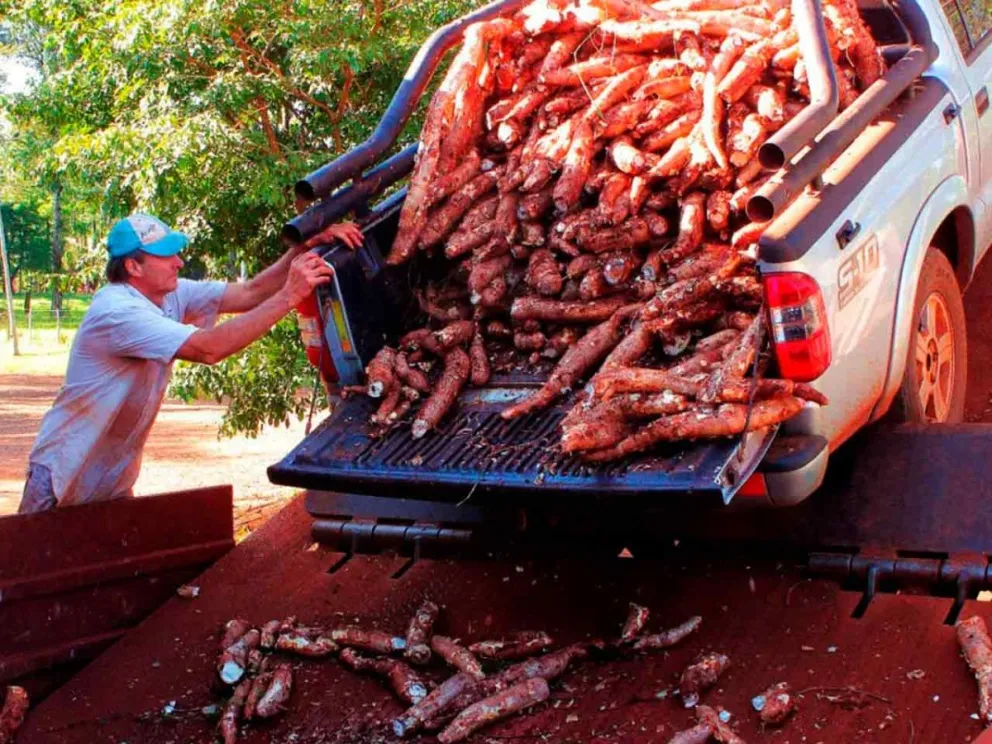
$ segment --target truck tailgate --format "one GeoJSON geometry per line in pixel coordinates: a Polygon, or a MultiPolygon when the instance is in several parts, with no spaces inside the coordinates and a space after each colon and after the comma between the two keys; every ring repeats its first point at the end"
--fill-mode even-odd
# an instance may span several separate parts
{"type": "Polygon", "coordinates": [[[527,393],[529,388],[516,386],[465,392],[457,410],[446,417],[439,430],[415,441],[405,425],[376,440],[370,437],[367,421],[377,402],[360,395],[341,401],[334,412],[289,455],[267,471],[273,483],[297,487],[392,496],[398,487],[405,498],[439,501],[484,500],[498,497],[502,505],[514,497],[551,499],[603,495],[645,500],[669,494],[689,494],[715,505],[728,502],[758,464],[776,434],[774,429],[750,433],[747,437],[677,445],[611,464],[596,467],[564,453],[556,446],[560,436],[559,425],[570,404],[507,422],[498,415],[508,402],[527,393]]]}

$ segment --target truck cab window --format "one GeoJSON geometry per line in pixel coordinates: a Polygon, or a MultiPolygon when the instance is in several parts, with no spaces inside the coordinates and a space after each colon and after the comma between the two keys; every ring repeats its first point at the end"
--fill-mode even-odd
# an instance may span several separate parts
{"type": "Polygon", "coordinates": [[[966,24],[973,46],[977,47],[992,31],[992,4],[987,0],[959,0],[966,24]]]}
{"type": "MultiPolygon", "coordinates": [[[[941,0],[941,6],[949,22],[960,49],[962,56],[968,56],[972,49],[972,41],[967,27],[964,20],[965,8],[968,4],[968,0],[961,2],[957,0],[941,0]]],[[[977,6],[982,4],[986,0],[974,0],[973,4],[977,6]]]]}

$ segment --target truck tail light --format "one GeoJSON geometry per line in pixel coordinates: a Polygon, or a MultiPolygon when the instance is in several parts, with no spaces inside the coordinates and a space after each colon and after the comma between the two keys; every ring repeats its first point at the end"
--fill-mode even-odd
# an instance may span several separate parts
{"type": "Polygon", "coordinates": [[[737,492],[736,497],[748,499],[766,500],[768,496],[767,486],[764,475],[756,472],[751,475],[743,484],[737,492]]]}
{"type": "Polygon", "coordinates": [[[826,310],[821,291],[815,280],[806,274],[790,272],[766,274],[763,278],[773,345],[780,373],[783,378],[806,382],[814,380],[824,373],[831,363],[831,345],[826,310]]]}
{"type": "Polygon", "coordinates": [[[333,359],[324,336],[324,328],[316,295],[313,293],[296,307],[299,329],[309,363],[321,373],[327,384],[337,382],[339,378],[333,359]]]}

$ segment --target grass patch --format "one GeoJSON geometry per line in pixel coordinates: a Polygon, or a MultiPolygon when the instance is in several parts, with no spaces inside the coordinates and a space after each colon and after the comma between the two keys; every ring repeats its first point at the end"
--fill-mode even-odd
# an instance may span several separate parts
{"type": "MultiPolygon", "coordinates": [[[[56,337],[56,329],[34,329],[29,337],[26,328],[18,327],[19,356],[13,356],[13,346],[7,335],[6,324],[0,331],[0,373],[18,375],[49,375],[64,376],[67,367],[70,348],[76,331],[72,329],[61,331],[61,342],[56,337]]],[[[0,313],[0,321],[6,322],[5,316],[0,313]]]]}
{"type": "MultiPolygon", "coordinates": [[[[61,327],[65,330],[75,330],[79,325],[92,300],[92,295],[67,294],[63,296],[61,327]]],[[[51,311],[51,295],[33,293],[31,301],[31,330],[56,329],[57,321],[51,311]]],[[[24,293],[14,293],[14,308],[15,320],[20,334],[26,334],[28,327],[28,315],[24,308],[24,293]]],[[[0,294],[0,316],[6,330],[6,297],[0,294]]]]}
{"type": "Polygon", "coordinates": [[[0,294],[0,373],[19,375],[64,375],[73,338],[92,299],[90,295],[69,294],[63,296],[63,314],[60,331],[57,335],[57,320],[51,313],[51,295],[32,294],[30,329],[28,315],[24,309],[24,293],[16,293],[14,297],[14,311],[18,337],[20,355],[15,358],[8,334],[6,298],[0,294]]]}

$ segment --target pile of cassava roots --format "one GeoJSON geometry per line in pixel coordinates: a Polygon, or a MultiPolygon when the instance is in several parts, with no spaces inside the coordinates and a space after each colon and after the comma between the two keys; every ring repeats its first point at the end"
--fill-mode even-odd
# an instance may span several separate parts
{"type": "MultiPolygon", "coordinates": [[[[809,385],[775,378],[767,343],[762,285],[754,252],[767,223],[750,222],[743,211],[747,201],[772,175],[758,163],[758,147],[810,103],[807,71],[788,3],[782,0],[665,0],[649,5],[631,0],[534,1],[514,15],[473,24],[430,104],[396,237],[386,261],[393,266],[431,263],[435,272],[413,289],[427,322],[382,350],[368,366],[366,393],[381,402],[371,421],[379,433],[410,419],[414,438],[437,427],[467,385],[484,386],[495,372],[530,370],[544,375],[544,385],[501,412],[508,420],[548,407],[576,389],[574,404],[562,423],[562,449],[591,461],[613,461],[650,449],[658,443],[729,436],[779,423],[826,399],[809,385]]],[[[823,0],[823,15],[845,107],[885,72],[884,62],[853,0],[823,0]]]]}

